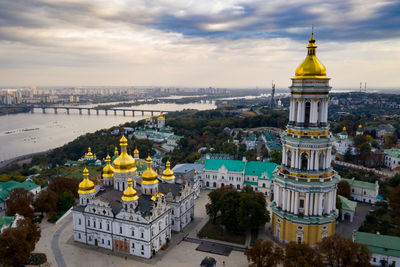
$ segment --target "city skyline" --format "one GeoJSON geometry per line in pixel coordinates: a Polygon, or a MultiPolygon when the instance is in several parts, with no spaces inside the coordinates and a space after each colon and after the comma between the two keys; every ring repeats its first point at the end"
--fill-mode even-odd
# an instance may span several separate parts
{"type": "Polygon", "coordinates": [[[4,1],[0,3],[0,72],[1,86],[54,86],[58,85],[87,86],[109,85],[215,87],[268,87],[273,79],[279,88],[287,87],[290,83],[289,77],[294,77],[295,67],[304,59],[307,41],[311,34],[311,25],[314,23],[318,49],[317,56],[326,67],[328,77],[332,79],[332,86],[338,88],[357,88],[361,82],[367,82],[367,87],[375,88],[394,87],[399,86],[400,78],[397,74],[400,60],[400,26],[400,3],[393,1],[343,1],[322,4],[317,1],[273,1],[266,3],[262,1],[204,1],[192,3],[181,1],[90,1],[67,0],[59,3],[48,1],[4,1]]]}

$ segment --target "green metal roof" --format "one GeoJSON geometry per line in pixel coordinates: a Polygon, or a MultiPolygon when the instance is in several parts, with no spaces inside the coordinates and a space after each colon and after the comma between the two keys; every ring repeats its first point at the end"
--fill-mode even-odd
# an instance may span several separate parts
{"type": "Polygon", "coordinates": [[[175,135],[170,135],[168,138],[168,140],[180,140],[182,137],[183,139],[183,137],[175,135]]]}
{"type": "Polygon", "coordinates": [[[32,181],[30,180],[26,180],[23,182],[12,181],[4,182],[0,182],[0,202],[4,202],[7,198],[10,191],[16,188],[23,188],[29,191],[35,188],[40,187],[32,181]]]}
{"type": "Polygon", "coordinates": [[[256,141],[256,135],[254,134],[252,134],[246,137],[246,141],[256,141]]]}
{"type": "Polygon", "coordinates": [[[11,226],[15,219],[15,216],[0,216],[0,229],[4,226],[2,225],[7,225],[9,227],[11,226]]]}
{"type": "Polygon", "coordinates": [[[256,182],[248,181],[244,181],[244,185],[253,185],[257,186],[259,184],[256,182]]]}
{"type": "Polygon", "coordinates": [[[396,149],[395,148],[391,149],[386,149],[385,148],[384,153],[391,157],[400,158],[400,149],[396,149]]]}
{"type": "Polygon", "coordinates": [[[354,242],[366,245],[372,253],[396,257],[400,257],[400,237],[384,235],[368,233],[364,232],[359,232],[355,231],[353,235],[354,242]]]}
{"type": "Polygon", "coordinates": [[[348,210],[354,212],[355,212],[356,206],[357,206],[357,202],[353,201],[350,200],[345,197],[344,197],[340,195],[338,195],[339,198],[341,202],[342,206],[341,208],[344,210],[348,210]]]}
{"type": "Polygon", "coordinates": [[[376,190],[377,186],[375,183],[372,183],[363,181],[344,178],[340,178],[340,180],[343,180],[348,182],[350,186],[358,187],[360,188],[372,190],[376,190]]]}
{"type": "Polygon", "coordinates": [[[205,170],[217,170],[221,168],[223,166],[230,172],[243,172],[246,164],[247,163],[239,160],[214,159],[206,159],[205,162],[205,170]]]}
{"type": "Polygon", "coordinates": [[[256,177],[260,178],[264,172],[267,176],[271,180],[273,176],[273,172],[278,164],[270,162],[254,161],[248,161],[245,167],[245,175],[258,176],[256,177]]]}

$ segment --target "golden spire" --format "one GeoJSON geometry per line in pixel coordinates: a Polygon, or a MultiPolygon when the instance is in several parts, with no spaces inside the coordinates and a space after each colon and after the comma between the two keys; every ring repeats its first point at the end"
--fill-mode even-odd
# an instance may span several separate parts
{"type": "Polygon", "coordinates": [[[134,151],[134,155],[139,155],[139,150],[137,149],[137,145],[134,151]]]}
{"type": "Polygon", "coordinates": [[[166,169],[163,171],[162,178],[164,181],[171,181],[175,179],[174,172],[171,170],[170,165],[171,167],[170,162],[171,161],[167,161],[166,164],[166,169]]]}
{"type": "Polygon", "coordinates": [[[152,168],[151,166],[152,162],[150,155],[146,158],[147,168],[143,173],[142,176],[142,184],[148,185],[152,184],[156,184],[158,183],[157,174],[152,168]]]}
{"type": "Polygon", "coordinates": [[[119,154],[118,149],[119,148],[115,147],[114,154],[114,156],[118,156],[119,154]]]}
{"type": "Polygon", "coordinates": [[[111,166],[110,161],[111,163],[111,159],[109,155],[109,154],[107,154],[106,161],[107,162],[105,167],[103,169],[103,177],[113,177],[114,173],[114,168],[111,166]]]}
{"type": "Polygon", "coordinates": [[[78,194],[87,194],[94,193],[95,191],[94,187],[94,183],[88,178],[89,174],[89,172],[86,167],[85,167],[83,171],[83,179],[79,186],[78,194]]]}
{"type": "Polygon", "coordinates": [[[310,39],[309,38],[309,43],[307,47],[308,52],[306,57],[304,61],[297,68],[295,74],[295,78],[298,79],[309,79],[307,78],[316,79],[321,79],[326,78],[326,69],[322,63],[320,62],[316,56],[316,50],[317,46],[315,44],[316,41],[313,34],[314,34],[313,29],[312,31],[312,35],[310,39]]]}
{"type": "Polygon", "coordinates": [[[124,135],[125,134],[123,134],[120,140],[120,146],[123,147],[127,147],[127,140],[124,135]]]}
{"type": "Polygon", "coordinates": [[[138,197],[136,190],[132,187],[132,179],[130,178],[128,178],[127,185],[128,183],[128,187],[124,190],[123,195],[121,198],[123,201],[135,201],[139,198],[138,197]]]}
{"type": "Polygon", "coordinates": [[[159,114],[158,120],[165,120],[165,116],[164,118],[163,113],[164,112],[160,111],[160,116],[159,114]]]}

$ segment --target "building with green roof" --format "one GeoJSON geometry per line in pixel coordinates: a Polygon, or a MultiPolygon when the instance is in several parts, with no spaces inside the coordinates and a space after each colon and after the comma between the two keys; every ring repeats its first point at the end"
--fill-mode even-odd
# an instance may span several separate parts
{"type": "Polygon", "coordinates": [[[345,197],[338,195],[339,198],[341,203],[341,219],[342,221],[345,220],[346,215],[348,215],[351,223],[353,220],[357,205],[357,202],[353,201],[350,200],[345,197]]]}
{"type": "Polygon", "coordinates": [[[386,149],[384,150],[385,158],[384,162],[385,166],[386,166],[392,170],[400,170],[400,149],[394,148],[390,149],[386,149]]]}
{"type": "Polygon", "coordinates": [[[378,180],[374,183],[367,182],[353,179],[341,178],[340,179],[341,181],[345,181],[349,183],[351,190],[351,199],[354,200],[366,203],[374,204],[375,203],[379,200],[378,196],[379,192],[379,187],[378,180]]]}
{"type": "Polygon", "coordinates": [[[4,216],[6,212],[7,209],[6,204],[6,199],[7,199],[10,192],[11,191],[16,188],[23,188],[29,191],[35,195],[39,193],[41,191],[41,187],[29,179],[28,179],[23,182],[12,181],[4,182],[0,182],[0,216],[4,216]]]}
{"type": "Polygon", "coordinates": [[[353,234],[353,241],[360,244],[366,245],[372,254],[370,262],[372,265],[379,266],[389,266],[400,267],[400,237],[361,232],[355,231],[353,234]]]}
{"type": "Polygon", "coordinates": [[[278,164],[269,162],[253,161],[240,160],[220,159],[205,159],[204,170],[202,178],[203,187],[214,189],[227,185],[231,185],[240,190],[245,186],[248,185],[252,186],[255,191],[263,192],[265,195],[270,196],[272,185],[273,172],[278,164]]]}
{"type": "Polygon", "coordinates": [[[17,222],[22,219],[25,218],[21,215],[16,214],[16,216],[0,216],[0,233],[3,233],[4,230],[11,227],[13,228],[17,226],[17,222]]]}

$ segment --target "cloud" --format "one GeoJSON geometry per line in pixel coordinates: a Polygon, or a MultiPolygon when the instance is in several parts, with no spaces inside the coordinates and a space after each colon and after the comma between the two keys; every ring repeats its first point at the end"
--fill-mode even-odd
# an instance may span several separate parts
{"type": "Polygon", "coordinates": [[[361,64],[375,70],[379,65],[382,70],[371,84],[396,84],[398,78],[391,78],[396,60],[400,60],[393,51],[398,51],[400,24],[400,5],[399,1],[347,0],[322,2],[314,0],[261,1],[227,0],[220,1],[166,0],[2,0],[0,6],[0,80],[8,84],[22,83],[27,84],[107,84],[176,85],[239,86],[259,86],[269,83],[273,79],[287,85],[295,68],[304,57],[306,43],[310,33],[310,25],[314,23],[319,47],[318,53],[339,84],[358,83],[370,71],[360,67],[352,77],[340,65],[361,64]]]}

